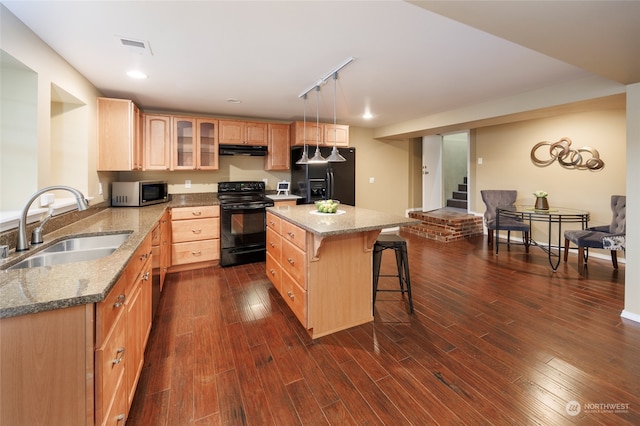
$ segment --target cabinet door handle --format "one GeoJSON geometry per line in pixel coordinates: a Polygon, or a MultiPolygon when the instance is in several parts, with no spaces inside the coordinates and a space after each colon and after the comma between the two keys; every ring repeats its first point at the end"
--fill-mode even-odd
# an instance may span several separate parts
{"type": "Polygon", "coordinates": [[[147,259],[149,255],[146,253],[145,253],[140,256],[140,260],[143,261],[147,259]]]}
{"type": "Polygon", "coordinates": [[[274,276],[275,276],[275,270],[274,269],[270,269],[270,273],[274,276]]]}
{"type": "Polygon", "coordinates": [[[270,246],[273,247],[275,247],[275,244],[272,242],[270,242],[270,246]]]}
{"type": "Polygon", "coordinates": [[[295,262],[292,258],[288,258],[287,261],[292,265],[296,264],[295,263],[295,262]]]}
{"type": "Polygon", "coordinates": [[[122,306],[124,304],[126,297],[126,295],[125,294],[121,294],[117,296],[116,301],[114,304],[114,308],[118,308],[122,306]]]}
{"type": "Polygon", "coordinates": [[[122,362],[125,354],[125,348],[123,347],[119,347],[116,352],[117,356],[112,362],[114,366],[122,362]]]}
{"type": "Polygon", "coordinates": [[[142,280],[147,281],[149,280],[149,276],[150,274],[148,270],[147,273],[146,271],[144,275],[143,274],[142,280]]]}
{"type": "Polygon", "coordinates": [[[287,234],[292,238],[296,237],[294,236],[296,235],[292,232],[288,232],[287,234]]]}
{"type": "Polygon", "coordinates": [[[192,215],[197,216],[201,216],[202,212],[200,211],[194,211],[193,210],[192,215]]]}
{"type": "Polygon", "coordinates": [[[291,291],[287,291],[287,295],[291,300],[295,300],[295,296],[294,295],[291,291]]]}
{"type": "Polygon", "coordinates": [[[120,414],[116,417],[116,421],[119,423],[120,422],[124,422],[125,418],[125,414],[120,414]]]}
{"type": "Polygon", "coordinates": [[[199,234],[203,231],[200,229],[192,229],[192,233],[197,234],[199,234]]]}
{"type": "Polygon", "coordinates": [[[192,255],[195,256],[201,256],[202,252],[201,254],[201,251],[192,251],[192,255]]]}

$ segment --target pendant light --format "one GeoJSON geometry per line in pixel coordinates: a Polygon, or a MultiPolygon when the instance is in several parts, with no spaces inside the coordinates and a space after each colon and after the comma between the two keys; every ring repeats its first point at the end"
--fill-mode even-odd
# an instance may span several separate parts
{"type": "Polygon", "coordinates": [[[308,163],[326,163],[327,161],[321,154],[319,147],[319,138],[320,134],[319,129],[319,99],[320,85],[316,85],[316,111],[316,135],[317,133],[316,142],[316,150],[314,156],[310,159],[309,159],[308,163]]]}
{"type": "Polygon", "coordinates": [[[308,154],[307,152],[306,129],[306,111],[307,99],[307,95],[306,92],[303,96],[304,103],[303,134],[304,145],[302,155],[300,159],[295,163],[297,164],[308,164],[309,160],[308,154]]]}
{"type": "Polygon", "coordinates": [[[333,105],[334,113],[334,124],[333,122],[334,128],[334,139],[333,148],[330,155],[326,158],[328,162],[345,162],[346,160],[339,152],[337,148],[337,121],[336,114],[337,116],[336,109],[336,90],[338,74],[336,71],[333,75],[334,85],[334,107],[333,105]]]}

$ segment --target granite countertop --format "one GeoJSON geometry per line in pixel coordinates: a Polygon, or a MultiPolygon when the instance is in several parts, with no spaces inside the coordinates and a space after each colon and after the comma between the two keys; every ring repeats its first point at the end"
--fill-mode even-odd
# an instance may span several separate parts
{"type": "Polygon", "coordinates": [[[14,264],[63,239],[73,236],[103,235],[126,232],[131,232],[130,237],[111,255],[95,260],[58,265],[11,270],[0,269],[0,319],[4,318],[63,308],[102,301],[114,285],[135,252],[160,219],[167,208],[180,207],[188,207],[219,204],[216,193],[205,193],[201,194],[174,194],[171,202],[138,208],[108,208],[74,223],[44,235],[44,245],[19,253],[12,252],[8,259],[0,259],[0,268],[14,264]]]}
{"type": "Polygon", "coordinates": [[[418,220],[367,209],[346,205],[339,205],[337,214],[325,214],[317,212],[315,205],[307,205],[267,207],[267,211],[321,237],[360,232],[410,225],[420,223],[418,220]]]}

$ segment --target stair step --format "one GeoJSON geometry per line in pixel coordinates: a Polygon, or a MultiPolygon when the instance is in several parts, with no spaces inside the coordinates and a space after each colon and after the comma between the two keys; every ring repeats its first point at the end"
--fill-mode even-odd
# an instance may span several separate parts
{"type": "Polygon", "coordinates": [[[463,192],[455,191],[453,193],[453,199],[460,200],[467,200],[467,192],[463,192]]]}
{"type": "Polygon", "coordinates": [[[458,191],[465,192],[467,192],[468,188],[468,185],[466,184],[458,184],[458,191]]]}
{"type": "Polygon", "coordinates": [[[464,176],[463,181],[465,185],[468,184],[467,177],[465,177],[464,176]]]}
{"type": "Polygon", "coordinates": [[[447,207],[453,207],[458,208],[467,209],[467,200],[453,199],[448,199],[447,202],[447,207]]]}

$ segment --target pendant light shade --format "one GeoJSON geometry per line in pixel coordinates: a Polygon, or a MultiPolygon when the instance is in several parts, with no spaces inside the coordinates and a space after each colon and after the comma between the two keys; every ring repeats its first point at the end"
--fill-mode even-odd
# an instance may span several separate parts
{"type": "Polygon", "coordinates": [[[333,122],[334,128],[334,141],[333,148],[330,155],[326,158],[328,162],[345,162],[346,160],[339,152],[337,148],[337,123],[336,100],[336,90],[338,73],[336,71],[333,75],[334,87],[334,103],[333,107],[334,117],[334,124],[333,122]]]}
{"type": "Polygon", "coordinates": [[[326,163],[327,161],[321,154],[319,146],[320,129],[319,122],[319,94],[320,88],[319,84],[316,88],[316,148],[314,156],[307,162],[312,163],[326,163]]]}
{"type": "Polygon", "coordinates": [[[307,94],[304,94],[303,97],[304,102],[303,131],[303,136],[304,144],[303,151],[301,157],[296,163],[297,164],[308,164],[309,160],[308,153],[307,154],[306,133],[306,110],[307,98],[307,94]]]}

